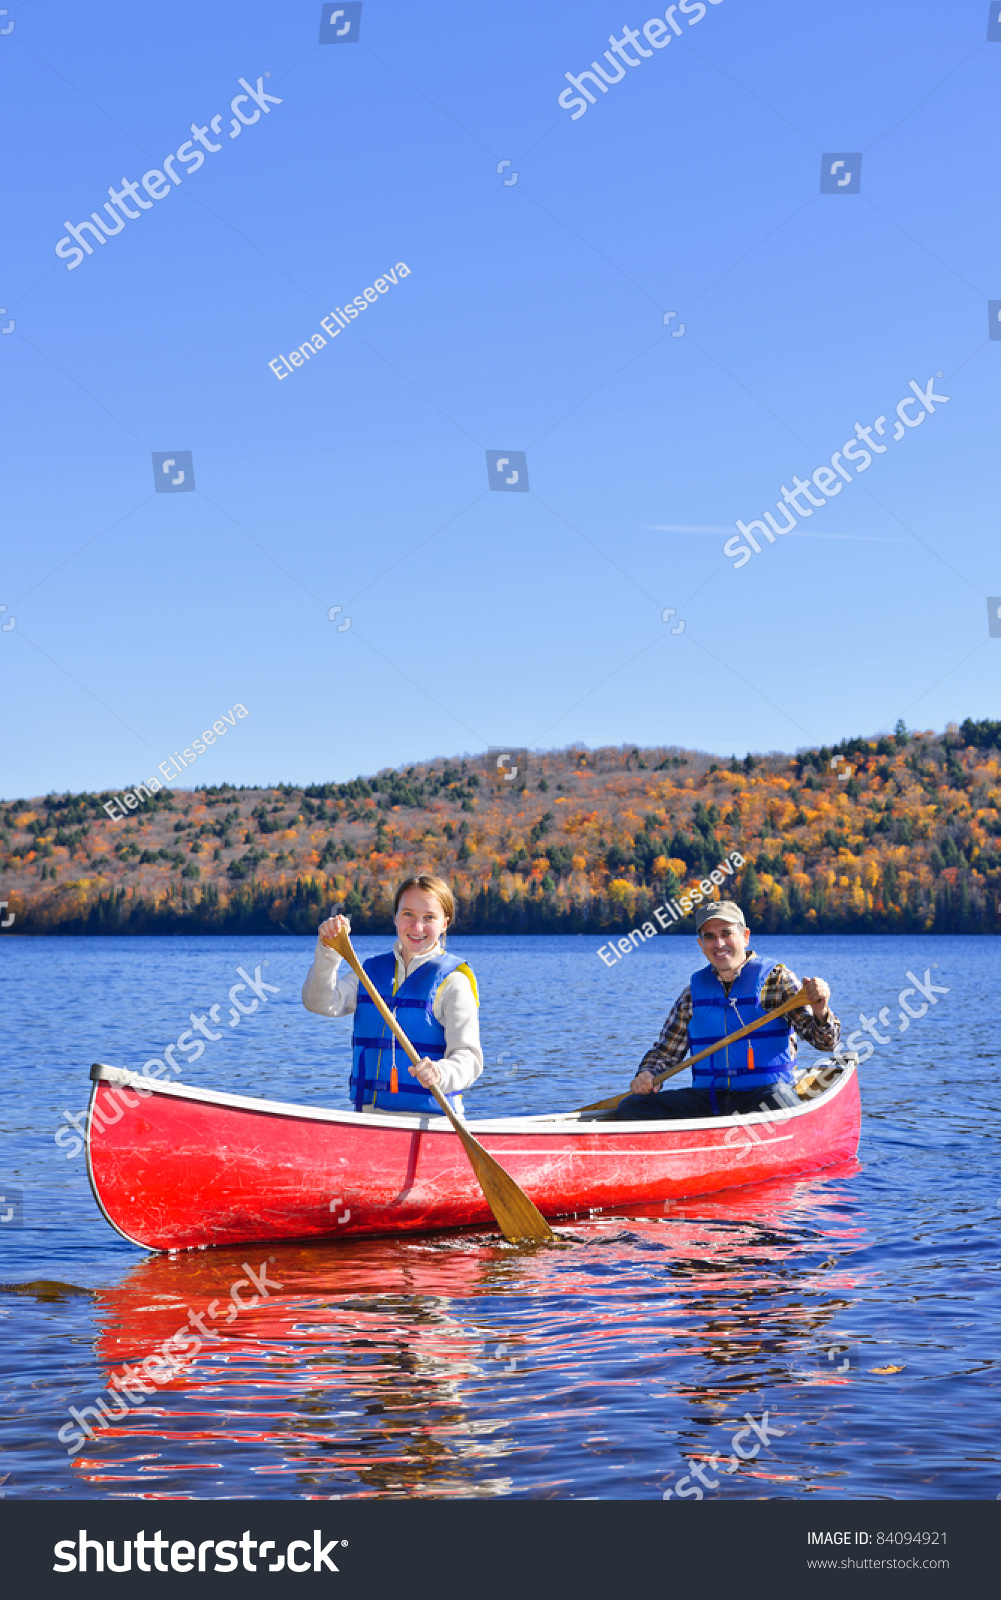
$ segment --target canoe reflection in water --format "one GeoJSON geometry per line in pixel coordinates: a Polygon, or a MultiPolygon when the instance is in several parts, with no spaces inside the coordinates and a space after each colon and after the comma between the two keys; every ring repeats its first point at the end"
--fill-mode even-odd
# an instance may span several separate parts
{"type": "MultiPolygon", "coordinates": [[[[613,1493],[657,1498],[683,1455],[712,1450],[777,1373],[786,1375],[857,1297],[858,1284],[843,1263],[859,1243],[844,1183],[859,1168],[853,1159],[814,1177],[779,1180],[718,1196],[631,1207],[562,1229],[566,1248],[519,1249],[486,1235],[244,1247],[146,1258],[97,1298],[99,1358],[110,1378],[160,1352],[183,1324],[211,1331],[198,1354],[175,1356],[174,1371],[120,1421],[99,1429],[72,1465],[81,1482],[110,1497],[493,1497],[514,1494],[556,1498],[613,1493]],[[227,1319],[231,1287],[263,1262],[268,1293],[227,1319]]],[[[728,1494],[767,1495],[789,1470],[773,1459],[749,1461],[727,1484],[728,1494]]]]}

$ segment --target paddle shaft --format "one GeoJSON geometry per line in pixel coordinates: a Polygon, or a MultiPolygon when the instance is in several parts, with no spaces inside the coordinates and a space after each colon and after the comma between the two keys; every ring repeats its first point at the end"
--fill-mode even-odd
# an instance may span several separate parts
{"type": "MultiPolygon", "coordinates": [[[[659,1085],[689,1067],[718,1052],[721,1047],[744,1038],[768,1021],[807,1003],[806,989],[800,989],[795,995],[778,1007],[768,1011],[761,1018],[726,1036],[709,1047],[679,1063],[657,1074],[651,1074],[655,1085],[659,1085]]],[[[627,1092],[583,1108],[584,1111],[614,1110],[625,1097],[627,1092]]]]}
{"type": "MultiPolygon", "coordinates": [[[[465,1128],[435,1084],[430,1091],[459,1138],[487,1201],[502,1232],[511,1242],[526,1239],[540,1241],[553,1240],[555,1236],[535,1206],[510,1176],[465,1128]]],[[[346,931],[342,929],[333,940],[322,941],[345,958],[367,991],[373,1003],[414,1066],[419,1065],[420,1057],[359,961],[346,931]]]]}

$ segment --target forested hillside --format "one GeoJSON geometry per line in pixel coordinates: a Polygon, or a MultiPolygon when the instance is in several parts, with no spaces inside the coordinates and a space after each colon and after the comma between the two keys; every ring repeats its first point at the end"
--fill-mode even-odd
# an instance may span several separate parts
{"type": "MultiPolygon", "coordinates": [[[[746,859],[725,889],[740,898],[752,924],[773,931],[998,931],[1001,882],[1001,722],[967,722],[945,731],[846,739],[837,747],[726,760],[676,748],[568,750],[523,756],[515,779],[490,756],[429,762],[342,783],[248,788],[161,789],[115,820],[106,813],[112,794],[52,795],[0,804],[0,895],[5,934],[44,933],[310,931],[329,907],[346,908],[357,931],[388,931],[393,888],[402,876],[422,869],[438,872],[457,889],[460,928],[473,932],[627,931],[659,904],[702,880],[734,849],[746,859]]],[[[690,916],[671,931],[692,931],[690,916]]]]}

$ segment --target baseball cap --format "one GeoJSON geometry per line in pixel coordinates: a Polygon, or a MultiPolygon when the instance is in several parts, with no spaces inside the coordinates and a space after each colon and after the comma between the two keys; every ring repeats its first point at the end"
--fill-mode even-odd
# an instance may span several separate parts
{"type": "Polygon", "coordinates": [[[716,919],[746,927],[746,923],[742,910],[735,902],[728,900],[724,900],[716,902],[711,902],[700,907],[696,915],[696,932],[700,931],[704,923],[712,919],[716,919]]]}

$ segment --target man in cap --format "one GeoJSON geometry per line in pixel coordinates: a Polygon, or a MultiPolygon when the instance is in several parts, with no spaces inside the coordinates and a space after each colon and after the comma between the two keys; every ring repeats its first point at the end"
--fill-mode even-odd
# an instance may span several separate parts
{"type": "Polygon", "coordinates": [[[832,1051],[840,1039],[840,1022],[829,1009],[830,988],[822,978],[806,978],[802,984],[784,964],[755,954],[749,947],[750,934],[740,907],[730,900],[702,905],[697,914],[697,938],[707,964],[696,971],[669,1013],[657,1043],[645,1054],[627,1095],[612,1114],[615,1119],[688,1118],[747,1113],[788,1096],[795,1081],[797,1034],[823,1053],[832,1051]],[[652,1076],[719,1041],[719,1048],[692,1069],[692,1087],[658,1091],[652,1076]],[[727,1037],[789,1000],[803,987],[809,1003],[763,1025],[747,1038],[727,1045],[727,1037]]]}

